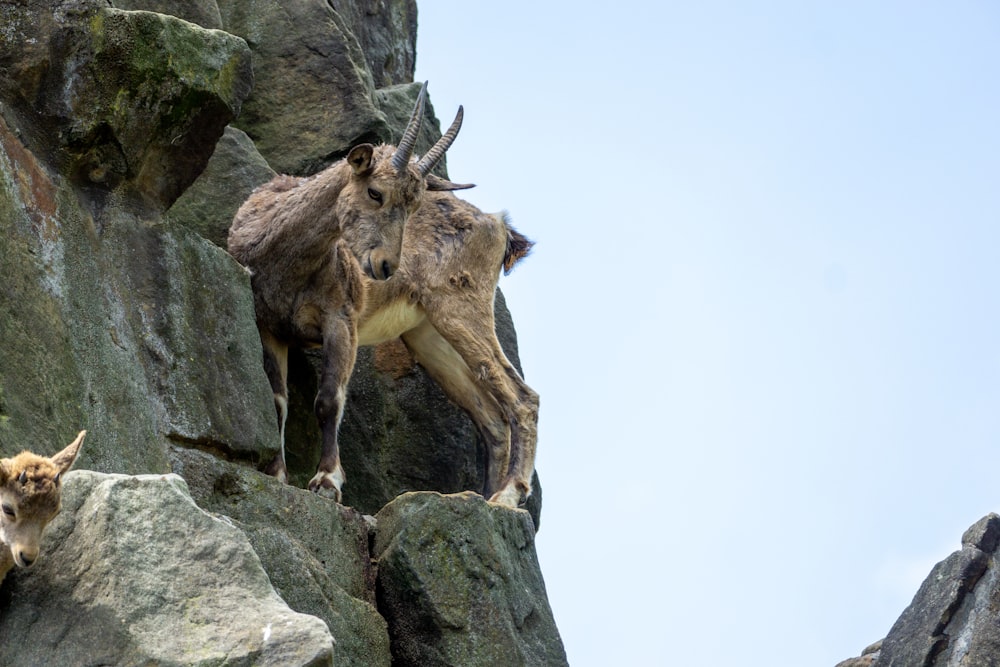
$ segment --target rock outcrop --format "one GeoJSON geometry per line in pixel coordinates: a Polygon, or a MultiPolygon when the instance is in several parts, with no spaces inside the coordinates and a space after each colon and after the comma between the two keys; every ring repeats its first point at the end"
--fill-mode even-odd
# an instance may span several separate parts
{"type": "Polygon", "coordinates": [[[533,548],[535,529],[528,515],[488,504],[482,497],[470,492],[445,496],[434,492],[404,493],[378,512],[374,554],[378,559],[378,604],[389,623],[395,665],[405,666],[526,665],[567,665],[566,656],[558,636],[533,548]]]}
{"type": "Polygon", "coordinates": [[[996,664],[1000,651],[1000,516],[991,513],[969,528],[962,537],[961,548],[936,565],[921,586],[911,603],[896,622],[884,639],[865,650],[861,657],[846,660],[836,667],[894,667],[964,665],[975,666],[996,664]]]}
{"type": "Polygon", "coordinates": [[[62,511],[48,528],[43,545],[44,555],[31,577],[18,577],[11,589],[10,613],[0,614],[0,664],[20,665],[129,664],[190,665],[324,665],[332,662],[333,638],[322,620],[291,611],[274,590],[248,538],[229,522],[196,508],[183,480],[175,475],[122,476],[71,470],[65,480],[62,511]]]}
{"type": "MultiPolygon", "coordinates": [[[[394,141],[414,101],[415,2],[402,0],[371,4],[260,0],[34,0],[0,4],[0,308],[0,456],[28,448],[51,454],[83,427],[91,433],[66,487],[63,512],[50,526],[37,567],[9,574],[0,591],[0,664],[161,664],[390,665],[429,659],[445,664],[563,664],[565,659],[533,551],[540,510],[539,485],[527,512],[493,507],[470,495],[398,494],[422,490],[449,494],[482,487],[483,450],[473,426],[397,343],[361,351],[342,429],[346,508],[257,472],[276,452],[277,432],[246,272],[223,251],[231,216],[250,191],[278,171],[306,174],[324,167],[360,141],[394,141]],[[406,610],[398,601],[419,593],[427,605],[406,610]],[[462,516],[449,538],[442,520],[462,516]],[[437,599],[442,590],[461,598],[437,599]]],[[[316,468],[319,438],[311,408],[315,387],[315,359],[300,352],[291,358],[292,406],[287,440],[292,481],[300,487],[316,468]]],[[[516,364],[516,336],[498,292],[498,336],[516,364]]],[[[425,150],[440,134],[431,110],[416,150],[425,150]]]]}

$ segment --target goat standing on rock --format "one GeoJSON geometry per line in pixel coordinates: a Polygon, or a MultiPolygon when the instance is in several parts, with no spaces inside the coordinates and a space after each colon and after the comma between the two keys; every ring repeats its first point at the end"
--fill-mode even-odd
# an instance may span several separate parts
{"type": "Polygon", "coordinates": [[[266,471],[285,482],[284,433],[287,410],[287,355],[289,346],[323,347],[323,368],[315,408],[323,439],[320,463],[308,488],[341,501],[345,476],[340,462],[337,436],[358,345],[371,345],[399,337],[453,401],[469,413],[488,446],[485,497],[515,508],[527,498],[534,466],[538,397],[523,381],[502,352],[494,330],[493,300],[501,266],[508,271],[531,248],[531,242],[509,227],[504,216],[490,216],[445,191],[467,188],[429,174],[457,135],[463,111],[438,143],[418,162],[410,159],[424,104],[425,83],[399,147],[359,145],[346,158],[309,179],[279,176],[256,190],[238,211],[229,232],[228,251],[250,271],[266,371],[274,394],[282,449],[266,471]]]}
{"type": "Polygon", "coordinates": [[[86,433],[82,430],[73,442],[60,452],[51,458],[41,456],[25,451],[10,459],[0,459],[0,571],[0,583],[14,566],[30,567],[38,557],[43,528],[53,519],[60,509],[61,493],[61,479],[75,462],[86,433]]]}
{"type": "Polygon", "coordinates": [[[494,300],[501,268],[507,274],[534,244],[511,227],[505,214],[488,214],[448,192],[428,192],[419,210],[405,224],[399,267],[387,281],[366,281],[368,293],[359,331],[360,345],[370,345],[401,337],[407,348],[454,402],[469,414],[487,447],[484,495],[490,501],[517,508],[530,496],[537,438],[539,395],[527,385],[505,355],[495,334],[494,300]]]}
{"type": "Polygon", "coordinates": [[[289,346],[323,347],[323,371],[314,407],[322,433],[322,455],[317,472],[308,487],[340,501],[345,476],[340,462],[337,434],[346,398],[346,387],[356,359],[358,322],[364,306],[364,271],[373,279],[385,279],[398,261],[405,219],[416,210],[426,189],[456,189],[462,187],[429,174],[456,137],[462,122],[462,108],[448,131],[420,161],[410,162],[422,118],[427,91],[424,83],[399,146],[362,144],[352,148],[347,157],[308,179],[280,175],[255,190],[237,212],[229,232],[228,251],[250,271],[257,321],[264,352],[264,366],[274,394],[282,449],[266,471],[284,481],[288,479],[284,455],[284,433],[287,414],[287,355],[289,346]]]}

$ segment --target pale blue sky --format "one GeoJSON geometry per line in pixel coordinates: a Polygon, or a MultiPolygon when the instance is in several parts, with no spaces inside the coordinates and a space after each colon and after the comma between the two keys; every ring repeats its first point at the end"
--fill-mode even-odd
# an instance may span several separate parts
{"type": "Polygon", "coordinates": [[[466,125],[449,155],[450,175],[480,184],[466,198],[487,210],[509,209],[516,227],[539,243],[533,255],[501,283],[516,321],[526,378],[542,395],[538,467],[544,489],[543,524],[536,543],[554,612],[573,667],[592,665],[774,665],[831,667],[886,634],[934,563],[958,547],[961,532],[1000,503],[1000,321],[997,308],[1000,285],[1000,7],[993,2],[490,3],[420,0],[417,77],[428,80],[437,113],[446,121],[460,102],[466,106],[466,125]]]}

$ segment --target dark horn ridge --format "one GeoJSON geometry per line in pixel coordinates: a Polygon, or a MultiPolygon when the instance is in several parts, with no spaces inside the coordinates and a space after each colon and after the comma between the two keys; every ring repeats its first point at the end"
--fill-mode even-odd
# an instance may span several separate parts
{"type": "Polygon", "coordinates": [[[455,119],[448,130],[420,160],[417,165],[417,171],[422,177],[426,177],[441,159],[452,144],[457,136],[462,124],[464,113],[463,107],[459,106],[455,119]]]}
{"type": "Polygon", "coordinates": [[[427,87],[426,80],[422,85],[405,131],[391,159],[391,163],[398,173],[406,169],[413,151],[423,118],[427,87]]]}

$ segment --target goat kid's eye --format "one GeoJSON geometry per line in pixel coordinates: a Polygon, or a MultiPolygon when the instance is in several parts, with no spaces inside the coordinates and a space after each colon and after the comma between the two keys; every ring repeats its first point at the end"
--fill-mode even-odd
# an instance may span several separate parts
{"type": "Polygon", "coordinates": [[[8,518],[13,519],[16,517],[15,511],[13,509],[10,505],[5,504],[1,506],[3,512],[8,518]]]}
{"type": "Polygon", "coordinates": [[[368,194],[371,199],[380,204],[382,203],[383,199],[382,193],[369,187],[368,194]]]}

